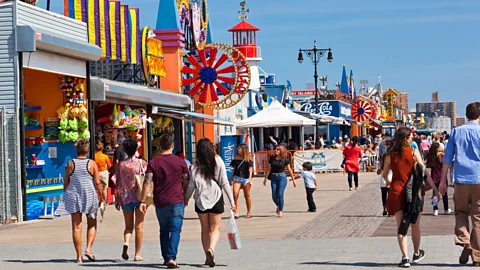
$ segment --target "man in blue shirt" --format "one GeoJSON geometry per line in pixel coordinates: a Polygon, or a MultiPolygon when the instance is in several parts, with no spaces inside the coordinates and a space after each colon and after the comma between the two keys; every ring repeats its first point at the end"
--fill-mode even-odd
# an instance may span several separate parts
{"type": "Polygon", "coordinates": [[[476,102],[468,105],[466,109],[466,115],[468,119],[468,124],[455,128],[452,132],[447,145],[443,161],[442,176],[440,187],[440,193],[445,194],[447,187],[447,176],[453,162],[454,162],[455,192],[454,200],[455,206],[455,244],[464,247],[459,260],[460,264],[467,264],[471,255],[473,262],[473,266],[480,266],[480,160],[480,102],[476,102]],[[468,216],[471,216],[473,229],[470,234],[468,216]]]}

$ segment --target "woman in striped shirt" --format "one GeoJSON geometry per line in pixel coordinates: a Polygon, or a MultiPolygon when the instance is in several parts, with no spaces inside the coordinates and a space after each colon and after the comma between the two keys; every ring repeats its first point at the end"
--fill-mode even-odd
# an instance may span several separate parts
{"type": "Polygon", "coordinates": [[[77,254],[76,263],[82,263],[82,214],[85,214],[87,218],[87,245],[84,254],[90,261],[95,261],[95,257],[92,252],[92,246],[96,235],[97,219],[96,219],[98,208],[100,203],[104,202],[103,188],[99,178],[97,165],[94,161],[87,158],[90,150],[90,145],[88,140],[83,139],[79,139],[75,145],[77,153],[77,157],[68,162],[66,167],[64,183],[64,204],[57,209],[55,215],[60,216],[71,214],[73,243],[77,254]]]}

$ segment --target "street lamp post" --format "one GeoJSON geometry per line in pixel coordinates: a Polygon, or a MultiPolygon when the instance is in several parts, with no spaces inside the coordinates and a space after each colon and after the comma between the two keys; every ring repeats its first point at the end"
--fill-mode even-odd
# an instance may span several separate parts
{"type": "MultiPolygon", "coordinates": [[[[317,48],[316,43],[316,41],[314,41],[314,45],[313,49],[300,49],[299,51],[298,58],[298,62],[301,64],[303,61],[303,53],[304,53],[309,57],[310,57],[314,65],[314,72],[315,94],[315,113],[317,114],[319,113],[318,102],[318,75],[317,68],[320,58],[323,57],[328,51],[328,55],[327,58],[328,62],[332,62],[333,61],[333,57],[332,53],[331,48],[325,49],[321,49],[317,48]]],[[[319,132],[318,131],[319,123],[317,118],[316,122],[316,126],[315,133],[319,132]]]]}

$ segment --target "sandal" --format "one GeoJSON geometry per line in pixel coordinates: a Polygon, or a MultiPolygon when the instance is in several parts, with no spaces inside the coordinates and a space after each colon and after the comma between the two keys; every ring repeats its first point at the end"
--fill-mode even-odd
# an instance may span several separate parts
{"type": "Polygon", "coordinates": [[[176,264],[174,261],[174,263],[167,263],[167,268],[170,269],[174,269],[181,268],[177,265],[179,264],[176,264]]]}
{"type": "Polygon", "coordinates": [[[93,254],[85,253],[84,252],[84,256],[87,257],[88,260],[94,262],[96,261],[94,260],[96,260],[94,255],[93,254]]]}
{"type": "Polygon", "coordinates": [[[129,260],[128,250],[129,246],[127,245],[123,245],[123,249],[122,256],[121,254],[122,259],[127,260],[129,260]]]}
{"type": "Polygon", "coordinates": [[[246,214],[245,219],[251,219],[253,217],[251,215],[247,215],[246,214]]]}
{"type": "Polygon", "coordinates": [[[207,263],[209,266],[210,267],[215,267],[214,253],[212,249],[209,249],[206,253],[207,259],[207,263]]]}
{"type": "Polygon", "coordinates": [[[239,219],[239,216],[234,216],[234,219],[239,219]]]}
{"type": "Polygon", "coordinates": [[[134,261],[143,261],[144,259],[140,256],[135,256],[134,259],[134,261]]]}

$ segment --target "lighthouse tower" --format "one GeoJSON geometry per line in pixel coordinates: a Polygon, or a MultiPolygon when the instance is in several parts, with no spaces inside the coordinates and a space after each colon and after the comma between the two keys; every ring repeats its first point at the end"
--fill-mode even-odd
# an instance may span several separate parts
{"type": "Polygon", "coordinates": [[[241,51],[245,55],[250,66],[251,76],[251,81],[249,89],[254,90],[259,90],[261,85],[260,84],[259,71],[258,62],[262,61],[261,54],[261,48],[257,46],[257,33],[260,29],[245,21],[248,17],[249,9],[245,9],[246,1],[244,1],[240,4],[242,8],[239,12],[240,16],[239,17],[242,21],[238,24],[232,28],[227,31],[232,32],[232,45],[241,51]]]}

